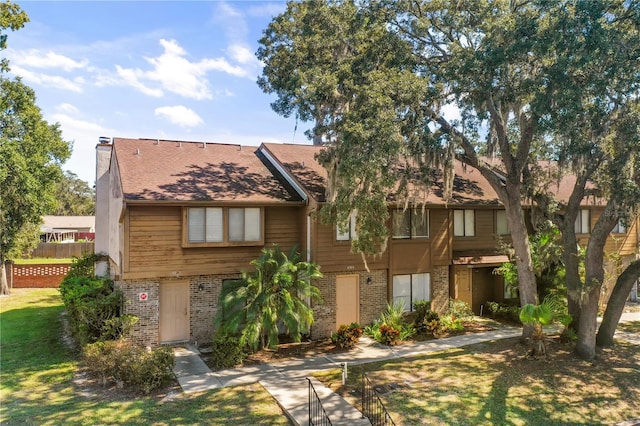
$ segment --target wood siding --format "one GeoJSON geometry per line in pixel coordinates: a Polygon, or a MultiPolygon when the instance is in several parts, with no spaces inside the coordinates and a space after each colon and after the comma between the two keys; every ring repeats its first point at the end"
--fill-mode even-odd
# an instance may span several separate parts
{"type": "Polygon", "coordinates": [[[132,279],[237,273],[250,268],[249,262],[259,256],[262,248],[278,244],[285,250],[301,242],[299,207],[268,207],[264,209],[265,215],[264,246],[182,248],[182,209],[178,206],[130,206],[125,217],[126,242],[124,279],[132,279]]]}
{"type": "MultiPolygon", "coordinates": [[[[495,210],[491,209],[475,209],[475,236],[471,237],[453,236],[453,251],[469,251],[480,250],[495,251],[498,245],[498,239],[495,233],[495,210]]],[[[450,216],[453,223],[453,213],[450,216]]]]}
{"type": "MultiPolygon", "coordinates": [[[[634,255],[637,253],[638,243],[638,220],[635,220],[627,226],[626,234],[610,234],[605,244],[605,254],[617,254],[621,256],[634,255]]],[[[603,208],[591,208],[590,221],[590,229],[592,230],[600,216],[604,210],[603,208]]],[[[578,234],[577,236],[579,245],[586,248],[590,235],[578,234]]]]}

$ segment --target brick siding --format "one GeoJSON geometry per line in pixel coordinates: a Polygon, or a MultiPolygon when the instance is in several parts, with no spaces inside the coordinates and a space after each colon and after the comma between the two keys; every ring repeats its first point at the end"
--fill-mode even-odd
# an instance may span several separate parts
{"type": "Polygon", "coordinates": [[[13,264],[10,268],[12,276],[11,280],[13,288],[55,288],[59,287],[61,282],[69,271],[71,266],[70,264],[49,264],[27,265],[19,265],[13,264]]]}
{"type": "MultiPolygon", "coordinates": [[[[149,346],[155,346],[159,344],[160,305],[159,301],[160,291],[160,283],[164,279],[142,280],[120,281],[116,282],[117,287],[123,291],[125,301],[123,313],[137,316],[139,320],[133,329],[132,338],[136,341],[149,346]],[[142,292],[148,293],[148,299],[140,302],[137,295],[142,292]]],[[[223,280],[239,278],[239,275],[221,275],[219,276],[196,276],[183,278],[189,283],[190,313],[190,341],[205,342],[211,342],[213,335],[213,320],[217,312],[217,304],[223,280]]],[[[169,277],[165,280],[176,280],[169,277]]]]}
{"type": "Polygon", "coordinates": [[[311,330],[311,338],[316,339],[328,337],[337,329],[336,318],[336,276],[341,275],[352,275],[357,274],[359,278],[360,308],[360,324],[369,324],[384,311],[388,303],[387,278],[387,270],[375,270],[370,272],[364,271],[349,271],[333,273],[327,273],[313,284],[320,289],[323,303],[314,305],[314,324],[311,330]],[[371,277],[371,283],[367,284],[367,277],[371,277]]]}
{"type": "Polygon", "coordinates": [[[448,304],[450,295],[449,290],[449,266],[434,266],[431,275],[432,296],[431,305],[432,309],[440,314],[446,313],[448,309],[448,304]]]}

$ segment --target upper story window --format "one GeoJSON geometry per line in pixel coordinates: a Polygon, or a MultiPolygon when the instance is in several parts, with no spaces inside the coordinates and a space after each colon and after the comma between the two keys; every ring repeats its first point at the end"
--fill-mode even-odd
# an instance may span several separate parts
{"type": "Polygon", "coordinates": [[[510,232],[507,219],[506,210],[496,210],[496,235],[509,235],[510,232]]]}
{"type": "Polygon", "coordinates": [[[185,209],[184,218],[186,225],[185,246],[213,246],[236,245],[263,245],[262,209],[257,207],[246,208],[230,207],[192,207],[185,209]]]}
{"type": "Polygon", "coordinates": [[[467,209],[463,210],[454,210],[454,236],[472,237],[475,236],[475,210],[467,209]]]}
{"type": "Polygon", "coordinates": [[[622,222],[623,221],[619,220],[616,225],[611,232],[611,233],[622,234],[626,234],[626,228],[622,222]]]}
{"type": "Polygon", "coordinates": [[[578,213],[575,223],[574,228],[576,234],[590,234],[590,210],[586,209],[581,209],[578,213]]]}
{"type": "Polygon", "coordinates": [[[392,238],[397,239],[422,238],[429,237],[429,211],[421,209],[408,209],[404,210],[392,210],[392,238]]]}
{"type": "Polygon", "coordinates": [[[343,229],[336,225],[336,241],[347,241],[351,240],[356,239],[356,215],[352,214],[348,223],[347,224],[346,228],[343,229]]]}

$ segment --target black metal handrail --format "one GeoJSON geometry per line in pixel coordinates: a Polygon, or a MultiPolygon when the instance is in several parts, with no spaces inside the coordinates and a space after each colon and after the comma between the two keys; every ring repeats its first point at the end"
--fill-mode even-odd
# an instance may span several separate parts
{"type": "Polygon", "coordinates": [[[316,392],[310,379],[306,378],[309,384],[308,389],[309,410],[308,415],[308,424],[314,426],[333,426],[327,414],[322,405],[321,401],[316,392]]]}
{"type": "Polygon", "coordinates": [[[362,372],[362,412],[364,416],[368,418],[372,425],[377,426],[386,426],[390,425],[395,426],[395,424],[385,407],[378,394],[368,377],[367,377],[363,367],[362,372]]]}

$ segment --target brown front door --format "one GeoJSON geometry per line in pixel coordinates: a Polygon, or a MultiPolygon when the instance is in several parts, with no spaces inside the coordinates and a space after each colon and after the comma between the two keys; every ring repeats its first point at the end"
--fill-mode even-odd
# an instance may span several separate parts
{"type": "Polygon", "coordinates": [[[340,325],[349,324],[353,322],[359,322],[359,275],[345,275],[336,277],[336,330],[340,325]]]}
{"type": "Polygon", "coordinates": [[[470,269],[465,266],[456,267],[455,274],[455,285],[456,289],[455,298],[459,300],[463,301],[472,306],[472,291],[471,284],[470,269]]]}
{"type": "Polygon", "coordinates": [[[189,326],[189,285],[188,281],[169,281],[160,283],[160,342],[182,341],[189,340],[190,331],[189,326]]]}

